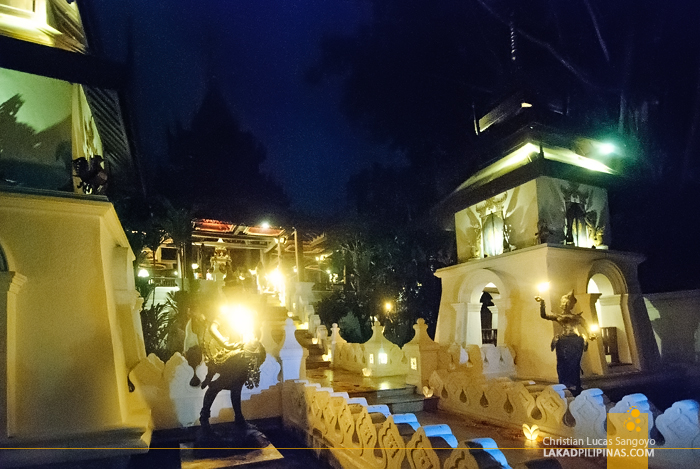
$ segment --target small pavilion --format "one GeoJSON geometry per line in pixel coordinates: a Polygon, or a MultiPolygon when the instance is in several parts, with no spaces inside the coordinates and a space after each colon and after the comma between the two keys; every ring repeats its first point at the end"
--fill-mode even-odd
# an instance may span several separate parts
{"type": "Polygon", "coordinates": [[[621,180],[625,161],[622,149],[610,142],[582,135],[569,127],[562,107],[540,95],[519,90],[509,96],[476,122],[483,142],[481,158],[491,162],[460,185],[439,207],[439,213],[455,232],[459,264],[436,271],[443,287],[435,340],[440,344],[477,345],[488,343],[508,347],[515,353],[517,378],[557,381],[556,358],[549,345],[559,325],[541,319],[534,296],[541,295],[546,301],[548,311],[558,312],[559,298],[573,289],[578,300],[576,308],[601,340],[593,341],[581,361],[585,377],[652,370],[660,359],[638,280],[637,267],[644,259],[642,255],[612,249],[607,187],[621,180]]]}

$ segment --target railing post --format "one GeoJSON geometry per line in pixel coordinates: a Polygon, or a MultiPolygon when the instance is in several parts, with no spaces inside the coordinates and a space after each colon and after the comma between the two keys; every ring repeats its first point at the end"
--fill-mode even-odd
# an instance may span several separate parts
{"type": "Polygon", "coordinates": [[[296,326],[291,318],[288,318],[285,323],[285,340],[279,352],[279,357],[281,361],[283,381],[299,379],[305,378],[305,367],[302,368],[302,363],[304,356],[304,349],[298,342],[295,337],[296,326]]]}

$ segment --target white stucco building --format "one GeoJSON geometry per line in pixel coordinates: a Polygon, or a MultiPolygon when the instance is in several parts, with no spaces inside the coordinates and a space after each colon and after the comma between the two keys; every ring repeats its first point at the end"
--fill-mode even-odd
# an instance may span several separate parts
{"type": "Polygon", "coordinates": [[[581,361],[585,376],[649,370],[658,363],[658,352],[637,277],[637,268],[644,256],[607,248],[612,245],[606,188],[619,177],[619,151],[609,143],[566,132],[555,126],[543,125],[541,116],[551,113],[546,104],[525,98],[523,93],[515,93],[479,121],[485,139],[493,142],[486,150],[492,163],[476,173],[456,189],[440,207],[443,215],[453,216],[459,264],[436,271],[443,287],[435,340],[441,344],[480,345],[489,341],[512,348],[516,357],[516,371],[519,378],[557,381],[556,357],[549,347],[558,325],[540,318],[538,306],[533,297],[539,294],[546,300],[548,310],[558,311],[560,297],[573,289],[578,300],[576,307],[600,338],[592,343],[581,361]],[[549,283],[549,290],[540,294],[538,285],[549,283]]]}
{"type": "Polygon", "coordinates": [[[148,450],[151,434],[150,408],[128,378],[129,372],[145,355],[139,312],[141,301],[134,287],[133,254],[116,212],[104,193],[105,181],[115,187],[139,186],[121,106],[124,68],[101,57],[82,27],[87,16],[75,3],[56,0],[0,1],[0,157],[0,468],[110,457],[124,457],[148,450]],[[82,177],[76,177],[78,163],[84,163],[82,177]]]}

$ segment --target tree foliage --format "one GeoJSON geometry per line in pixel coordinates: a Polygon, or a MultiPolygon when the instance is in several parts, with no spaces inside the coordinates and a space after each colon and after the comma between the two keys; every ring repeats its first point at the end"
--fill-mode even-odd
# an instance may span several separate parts
{"type": "Polygon", "coordinates": [[[288,200],[280,185],[268,175],[261,172],[260,166],[266,157],[266,150],[251,132],[242,129],[216,84],[211,84],[208,92],[205,96],[188,129],[179,126],[170,134],[169,143],[170,166],[165,170],[166,176],[157,180],[157,189],[179,208],[186,207],[207,218],[219,218],[237,220],[245,220],[253,216],[258,217],[263,213],[277,213],[288,205],[288,200]]]}
{"type": "MultiPolygon", "coordinates": [[[[494,156],[471,151],[479,142],[473,122],[513,88],[524,87],[558,97],[570,122],[590,136],[615,140],[624,150],[626,176],[635,179],[611,189],[613,247],[626,250],[639,249],[650,257],[649,268],[641,267],[642,286],[648,290],[700,287],[700,274],[674,266],[661,238],[651,241],[650,225],[663,226],[664,232],[688,233],[684,214],[693,213],[700,169],[700,45],[697,22],[700,17],[700,4],[689,2],[571,0],[566,2],[502,0],[370,0],[372,18],[351,36],[327,35],[321,47],[321,58],[308,74],[312,83],[339,76],[342,80],[344,113],[355,126],[368,132],[375,140],[405,154],[410,164],[407,171],[420,176],[424,189],[392,188],[393,180],[382,177],[385,187],[370,178],[383,172],[375,168],[353,179],[350,191],[361,213],[385,202],[385,214],[407,213],[411,194],[422,193],[418,201],[428,206],[463,181],[482,163],[477,155],[494,156]],[[683,277],[674,287],[662,279],[683,277]],[[663,190],[663,197],[644,196],[663,190]],[[401,191],[409,196],[390,196],[401,191]]],[[[396,178],[410,187],[420,187],[409,178],[396,178]]],[[[700,253],[685,252],[698,263],[700,253]]]]}
{"type": "Polygon", "coordinates": [[[354,222],[330,231],[328,235],[334,250],[330,263],[332,271],[344,274],[344,290],[335,292],[318,304],[317,309],[322,322],[329,328],[333,322],[351,325],[356,320],[358,325],[356,330],[346,331],[341,327],[341,336],[350,341],[349,336],[363,343],[370,338],[372,321],[376,318],[385,325],[387,337],[401,346],[413,336],[412,326],[419,317],[424,318],[429,325],[430,332],[434,334],[440,297],[440,281],[433,275],[434,269],[451,263],[452,241],[450,235],[440,231],[422,228],[405,228],[400,225],[386,225],[374,221],[354,222]],[[387,311],[385,307],[386,303],[391,303],[391,310],[387,311]]]}

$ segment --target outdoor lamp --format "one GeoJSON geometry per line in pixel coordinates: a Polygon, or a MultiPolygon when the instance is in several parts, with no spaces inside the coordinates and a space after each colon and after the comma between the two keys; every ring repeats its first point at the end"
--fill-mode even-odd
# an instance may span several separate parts
{"type": "Polygon", "coordinates": [[[241,305],[232,306],[224,305],[219,309],[227,321],[232,330],[239,334],[241,341],[248,342],[254,339],[254,329],[253,312],[241,305]]]}
{"type": "Polygon", "coordinates": [[[540,283],[537,287],[538,292],[540,293],[544,293],[549,290],[550,284],[549,282],[542,282],[544,283],[540,283]]]}
{"type": "Polygon", "coordinates": [[[615,152],[617,147],[613,144],[609,142],[599,142],[601,143],[597,143],[597,147],[600,154],[605,155],[609,155],[615,152]]]}

